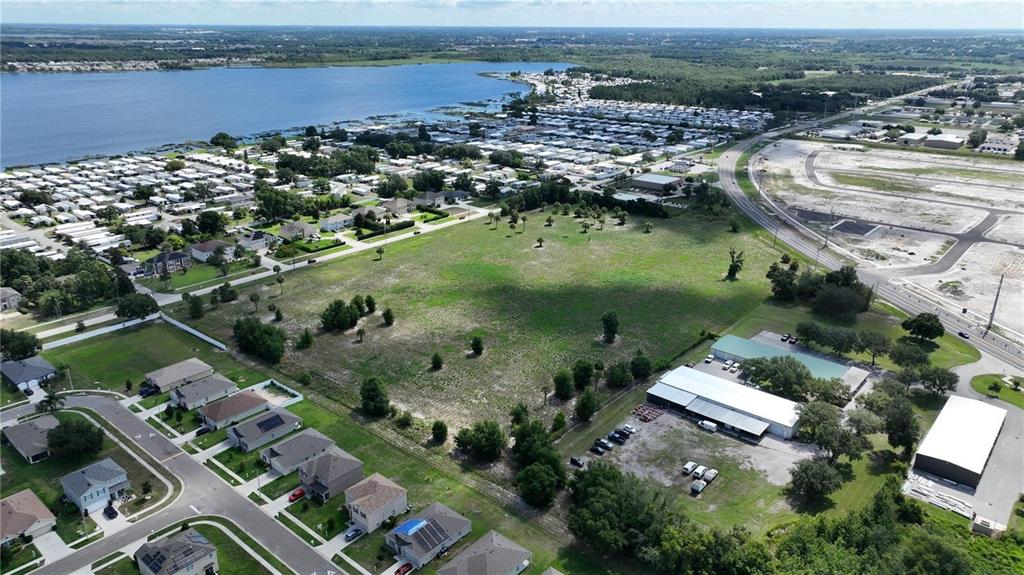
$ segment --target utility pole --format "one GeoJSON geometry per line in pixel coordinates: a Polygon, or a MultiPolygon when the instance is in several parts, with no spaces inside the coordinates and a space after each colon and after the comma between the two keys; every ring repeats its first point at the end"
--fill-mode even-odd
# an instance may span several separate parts
{"type": "Polygon", "coordinates": [[[830,214],[828,226],[827,225],[825,236],[825,242],[822,249],[827,248],[831,230],[833,225],[834,219],[834,204],[830,206],[830,214]]]}
{"type": "Polygon", "coordinates": [[[997,288],[997,292],[994,300],[988,323],[986,327],[986,333],[991,330],[992,325],[994,320],[994,317],[998,303],[1005,274],[1001,274],[999,283],[997,288]]]}

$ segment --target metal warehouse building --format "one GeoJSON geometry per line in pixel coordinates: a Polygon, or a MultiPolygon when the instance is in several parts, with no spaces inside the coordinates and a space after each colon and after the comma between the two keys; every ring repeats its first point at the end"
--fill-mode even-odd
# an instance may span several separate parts
{"type": "Polygon", "coordinates": [[[683,181],[682,178],[651,173],[645,173],[633,177],[629,180],[632,187],[650,190],[657,192],[663,192],[666,185],[673,186],[677,186],[683,181]]]}
{"type": "Polygon", "coordinates": [[[1007,411],[979,401],[957,396],[950,396],[928,433],[919,446],[913,468],[972,488],[977,487],[1003,424],[1007,411]]]}
{"type": "MultiPolygon", "coordinates": [[[[867,378],[868,372],[862,369],[823,359],[819,357],[791,349],[790,344],[783,344],[779,347],[760,342],[731,335],[724,335],[712,345],[712,351],[716,359],[723,361],[730,360],[742,362],[754,358],[767,358],[783,356],[790,356],[806,366],[814,377],[828,379],[840,379],[850,390],[856,390],[867,378]]],[[[773,335],[772,340],[778,337],[773,335]]]]}
{"type": "Polygon", "coordinates": [[[686,367],[680,367],[662,376],[658,382],[647,391],[647,398],[649,402],[716,422],[728,430],[732,430],[752,439],[760,439],[766,432],[789,440],[795,433],[799,416],[797,403],[759,390],[686,367]]]}

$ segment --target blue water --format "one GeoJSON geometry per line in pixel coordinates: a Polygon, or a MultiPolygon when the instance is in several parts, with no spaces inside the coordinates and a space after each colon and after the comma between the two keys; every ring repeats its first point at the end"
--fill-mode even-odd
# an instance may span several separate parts
{"type": "Polygon", "coordinates": [[[192,140],[205,140],[220,130],[239,136],[266,131],[392,114],[426,116],[436,108],[498,97],[510,92],[525,92],[526,85],[478,75],[482,72],[541,71],[548,68],[565,69],[565,64],[537,63],[471,63],[368,67],[279,69],[273,68],[217,68],[208,70],[62,74],[33,73],[0,75],[0,165],[9,166],[61,161],[91,155],[114,154],[192,140]]]}

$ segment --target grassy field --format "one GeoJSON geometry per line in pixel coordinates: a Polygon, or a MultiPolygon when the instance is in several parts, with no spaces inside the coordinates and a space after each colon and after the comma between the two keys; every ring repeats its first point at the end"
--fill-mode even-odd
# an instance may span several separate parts
{"type": "Polygon", "coordinates": [[[197,262],[183,273],[179,272],[172,273],[169,285],[169,289],[165,289],[165,283],[157,277],[146,278],[138,281],[143,285],[155,291],[165,292],[174,291],[197,284],[204,284],[208,282],[218,283],[226,280],[245,275],[251,270],[259,271],[248,257],[231,263],[227,275],[222,274],[220,267],[197,262]]]}
{"type": "Polygon", "coordinates": [[[57,390],[73,389],[104,389],[123,392],[126,380],[132,380],[135,391],[147,372],[196,356],[242,387],[270,378],[269,370],[251,369],[241,364],[229,355],[190,335],[165,323],[155,323],[122,330],[44,352],[40,354],[55,365],[67,365],[68,374],[54,382],[51,387],[57,390]]]}
{"type": "Polygon", "coordinates": [[[919,194],[928,193],[930,189],[910,183],[889,178],[878,177],[869,175],[860,175],[834,172],[830,172],[831,177],[840,185],[858,187],[883,192],[907,194],[919,194]]]}
{"type": "MultiPolygon", "coordinates": [[[[523,233],[511,234],[505,225],[493,230],[484,222],[472,222],[390,244],[382,262],[369,252],[291,273],[282,297],[274,287],[266,288],[262,301],[279,305],[286,319],[279,324],[294,338],[305,328],[319,330],[319,316],[331,298],[373,294],[380,310],[390,306],[397,317],[394,327],[384,328],[378,315],[364,319],[365,341],[358,344],[352,334],[320,334],[309,350],[287,352],[281,367],[290,374],[313,370],[315,384],[328,395],[352,404],[358,382],[372,374],[388,382],[393,401],[427,417],[462,422],[485,415],[504,418],[511,406],[520,401],[535,403],[554,372],[584,357],[612,364],[643,348],[652,359],[675,357],[699,338],[702,330],[723,330],[761,303],[768,294],[764,271],[777,254],[749,233],[732,234],[724,220],[688,215],[666,220],[653,220],[653,233],[643,234],[643,218],[633,218],[624,226],[609,225],[584,235],[572,217],[556,216],[553,228],[543,225],[545,214],[534,213],[523,233]],[[602,314],[616,310],[621,322],[619,342],[609,347],[599,341],[602,314]],[[738,282],[723,281],[730,245],[746,252],[746,268],[738,282]],[[468,357],[469,340],[479,334],[487,347],[481,358],[468,357]],[[439,352],[446,359],[445,368],[435,373],[428,368],[432,353],[439,352]],[[545,238],[543,249],[535,247],[538,235],[545,238]]],[[[251,313],[247,288],[242,288],[238,302],[221,306],[193,324],[216,337],[229,340],[234,319],[251,313]]]]}
{"type": "Polygon", "coordinates": [[[994,539],[973,534],[969,528],[970,521],[952,512],[943,510],[930,505],[925,505],[926,512],[925,529],[930,532],[957,546],[969,556],[973,569],[972,573],[983,573],[987,575],[1018,575],[1024,571],[1024,546],[1010,538],[994,539]]]}
{"type": "Polygon", "coordinates": [[[340,495],[323,504],[307,499],[300,500],[290,505],[287,510],[311,529],[321,535],[324,539],[329,540],[345,530],[349,519],[348,510],[338,507],[344,505],[344,495],[340,495]],[[332,529],[330,525],[332,518],[334,522],[332,529]]]}
{"type": "Polygon", "coordinates": [[[971,387],[978,392],[1001,400],[1011,404],[1019,408],[1024,409],[1024,394],[1021,390],[1016,390],[1005,382],[1002,375],[996,374],[987,374],[974,377],[971,382],[971,387]],[[1001,386],[998,395],[989,390],[989,385],[994,382],[998,382],[1001,386]]]}

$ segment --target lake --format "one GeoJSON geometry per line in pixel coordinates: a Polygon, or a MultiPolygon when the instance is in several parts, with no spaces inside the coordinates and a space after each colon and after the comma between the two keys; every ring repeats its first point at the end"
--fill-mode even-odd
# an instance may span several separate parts
{"type": "Polygon", "coordinates": [[[193,140],[206,140],[219,130],[240,136],[307,125],[359,119],[382,115],[403,115],[429,118],[437,108],[496,98],[511,92],[527,92],[527,85],[479,75],[484,72],[539,72],[548,68],[565,69],[567,64],[543,63],[470,63],[409,65],[385,67],[275,68],[216,68],[203,70],[91,73],[33,73],[0,75],[0,165],[9,166],[55,162],[91,155],[116,154],[193,140]]]}

